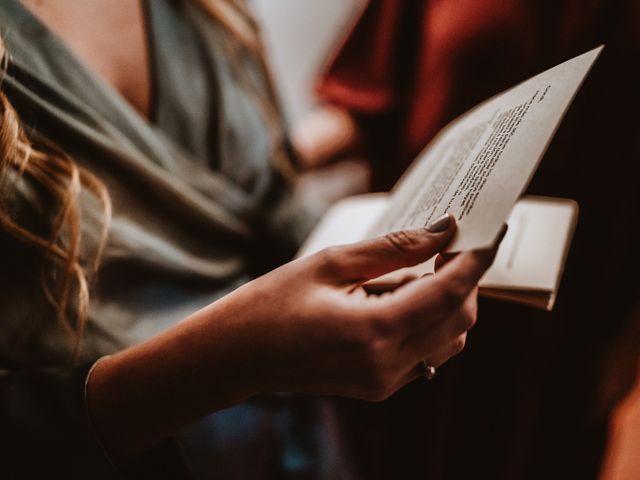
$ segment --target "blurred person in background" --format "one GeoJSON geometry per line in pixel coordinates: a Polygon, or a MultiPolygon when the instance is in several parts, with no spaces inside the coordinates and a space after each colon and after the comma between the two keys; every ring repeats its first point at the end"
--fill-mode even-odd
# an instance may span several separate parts
{"type": "Polygon", "coordinates": [[[640,303],[625,329],[624,333],[613,340],[609,349],[608,357],[601,381],[602,386],[597,410],[599,414],[609,417],[609,435],[600,474],[600,480],[634,480],[640,477],[640,303]]]}
{"type": "Polygon", "coordinates": [[[640,228],[636,219],[640,213],[638,112],[640,108],[640,3],[634,0],[532,0],[448,1],[372,0],[318,85],[318,94],[325,106],[296,127],[293,138],[304,162],[312,169],[354,155],[369,159],[374,190],[388,190],[442,126],[479,102],[543,70],[604,43],[605,51],[567,115],[527,193],[574,198],[582,210],[554,313],[547,313],[491,301],[482,301],[484,322],[474,331],[466,354],[448,365],[446,373],[431,384],[411,386],[380,406],[344,402],[343,411],[349,414],[351,446],[367,479],[398,478],[454,479],[459,478],[595,478],[598,473],[608,425],[607,415],[597,408],[600,376],[607,375],[606,348],[625,332],[631,310],[640,294],[640,228]]]}

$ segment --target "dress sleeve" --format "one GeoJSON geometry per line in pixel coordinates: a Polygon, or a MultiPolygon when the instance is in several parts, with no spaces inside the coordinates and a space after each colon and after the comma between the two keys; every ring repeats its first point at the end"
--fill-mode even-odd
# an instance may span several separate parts
{"type": "Polygon", "coordinates": [[[3,371],[0,375],[0,441],[2,445],[2,471],[4,478],[50,478],[111,480],[120,479],[184,479],[191,478],[176,443],[171,439],[164,442],[124,467],[119,468],[113,463],[94,430],[85,405],[85,383],[91,364],[76,367],[52,369],[24,369],[12,371],[3,371]]]}
{"type": "Polygon", "coordinates": [[[55,478],[80,478],[111,479],[122,478],[97,439],[87,415],[84,400],[85,379],[91,364],[70,368],[32,368],[4,370],[0,375],[0,425],[0,442],[4,444],[2,455],[5,459],[2,469],[9,478],[41,478],[45,476],[55,478]]]}

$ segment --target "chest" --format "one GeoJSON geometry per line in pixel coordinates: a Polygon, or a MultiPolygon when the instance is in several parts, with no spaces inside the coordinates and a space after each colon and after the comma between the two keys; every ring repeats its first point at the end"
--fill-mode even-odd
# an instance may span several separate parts
{"type": "Polygon", "coordinates": [[[119,92],[131,104],[145,116],[149,115],[151,92],[151,78],[147,30],[145,24],[145,9],[143,0],[84,0],[80,2],[70,2],[66,0],[21,0],[24,5],[64,42],[69,49],[92,70],[119,92]]]}

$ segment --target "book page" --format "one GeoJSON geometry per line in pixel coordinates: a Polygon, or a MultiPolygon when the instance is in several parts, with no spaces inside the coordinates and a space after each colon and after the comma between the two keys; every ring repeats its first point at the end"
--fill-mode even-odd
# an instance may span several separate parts
{"type": "Polygon", "coordinates": [[[480,285],[489,288],[514,289],[553,292],[557,289],[562,272],[565,259],[577,219],[578,205],[574,200],[531,196],[520,199],[513,209],[508,220],[509,230],[501,244],[494,263],[481,280],[480,285]]]}
{"type": "Polygon", "coordinates": [[[604,47],[600,47],[553,68],[485,102],[456,120],[441,132],[419,157],[394,189],[389,207],[367,236],[371,237],[395,231],[419,228],[445,213],[452,213],[458,221],[458,231],[447,250],[451,252],[486,248],[492,245],[516,201],[531,179],[559,124],[587,74],[604,47]]]}
{"type": "MultiPolygon", "coordinates": [[[[507,221],[509,229],[499,248],[495,261],[479,283],[480,295],[550,310],[553,306],[577,219],[578,206],[574,200],[547,197],[525,196],[516,203],[507,221]]],[[[352,243],[363,240],[374,222],[384,214],[391,198],[387,193],[354,196],[337,202],[326,214],[299,251],[298,258],[313,254],[327,247],[352,243]]],[[[419,276],[434,272],[434,258],[424,263],[392,272],[367,283],[365,287],[368,291],[380,293],[395,289],[407,276],[419,276]]]]}
{"type": "MultiPolygon", "coordinates": [[[[568,199],[532,196],[525,196],[515,204],[506,222],[509,228],[499,248],[493,264],[479,282],[479,286],[487,289],[535,292],[544,292],[550,295],[556,292],[559,283],[577,219],[578,206],[575,201],[568,199]]],[[[380,290],[389,289],[408,276],[419,276],[434,272],[434,258],[424,263],[392,272],[370,282],[380,290]]]]}
{"type": "Polygon", "coordinates": [[[298,258],[313,254],[327,247],[358,242],[365,239],[367,233],[384,212],[388,205],[390,196],[386,193],[373,193],[349,197],[337,202],[329,209],[301,247],[296,256],[298,258]]]}

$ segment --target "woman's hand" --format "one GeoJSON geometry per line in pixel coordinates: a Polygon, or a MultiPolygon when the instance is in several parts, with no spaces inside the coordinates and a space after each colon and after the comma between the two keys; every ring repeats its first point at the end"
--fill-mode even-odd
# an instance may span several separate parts
{"type": "Polygon", "coordinates": [[[438,366],[464,348],[466,333],[476,321],[477,283],[493,260],[496,251],[462,253],[450,260],[434,275],[413,280],[391,292],[378,296],[366,295],[362,283],[391,271],[423,262],[443,250],[455,231],[454,221],[447,216],[426,229],[391,234],[374,240],[325,250],[315,255],[295,261],[249,283],[209,306],[154,339],[109,357],[97,364],[88,382],[88,406],[96,426],[108,448],[120,459],[139,453],[201,416],[239,402],[257,393],[283,391],[339,395],[371,400],[382,400],[421,374],[416,365],[424,359],[430,365],[438,366]]]}
{"type": "Polygon", "coordinates": [[[339,395],[377,401],[384,399],[421,374],[417,364],[424,359],[428,365],[439,366],[464,348],[466,333],[476,321],[477,282],[492,262],[495,251],[465,253],[457,256],[441,268],[436,275],[417,279],[381,296],[367,295],[361,286],[366,281],[395,270],[422,262],[434,256],[446,246],[455,229],[454,222],[448,218],[439,222],[440,231],[430,232],[426,229],[395,233],[373,240],[348,246],[331,248],[309,257],[288,264],[244,286],[226,299],[247,323],[254,356],[254,382],[260,391],[287,391],[339,395]]]}

